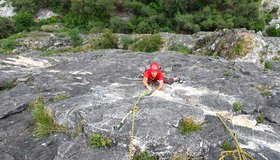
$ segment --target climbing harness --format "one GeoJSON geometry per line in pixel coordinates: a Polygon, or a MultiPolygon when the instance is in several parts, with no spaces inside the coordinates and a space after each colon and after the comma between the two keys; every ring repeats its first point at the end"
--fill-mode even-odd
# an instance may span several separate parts
{"type": "Polygon", "coordinates": [[[131,115],[132,113],[131,123],[132,121],[131,126],[131,131],[130,144],[129,155],[128,160],[132,160],[132,151],[133,147],[134,131],[134,125],[135,113],[138,109],[139,111],[139,107],[137,106],[141,98],[147,94],[147,90],[145,89],[140,95],[134,104],[132,108],[132,111],[131,115]]]}
{"type": "Polygon", "coordinates": [[[227,130],[233,139],[236,147],[236,149],[231,151],[223,151],[221,152],[219,160],[224,160],[226,157],[231,156],[234,160],[238,160],[236,154],[238,155],[239,160],[247,160],[247,158],[245,157],[251,158],[249,159],[254,160],[254,158],[248,153],[243,151],[240,147],[239,142],[238,142],[235,134],[233,133],[232,132],[229,128],[225,123],[223,120],[221,115],[217,113],[215,114],[217,115],[219,119],[227,130]]]}

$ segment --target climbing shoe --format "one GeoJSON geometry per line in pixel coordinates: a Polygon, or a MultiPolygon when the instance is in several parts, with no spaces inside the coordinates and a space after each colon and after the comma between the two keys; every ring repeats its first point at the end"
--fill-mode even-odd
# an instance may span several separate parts
{"type": "Polygon", "coordinates": [[[174,81],[177,82],[181,84],[183,83],[183,80],[180,78],[179,78],[176,80],[174,81]]]}
{"type": "Polygon", "coordinates": [[[183,82],[183,80],[179,78],[178,79],[178,83],[182,84],[183,82]]]}

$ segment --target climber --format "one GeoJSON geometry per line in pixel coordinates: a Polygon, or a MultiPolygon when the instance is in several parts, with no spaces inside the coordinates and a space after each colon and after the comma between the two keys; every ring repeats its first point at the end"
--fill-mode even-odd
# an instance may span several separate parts
{"type": "Polygon", "coordinates": [[[143,83],[146,88],[150,91],[152,90],[152,87],[150,85],[151,82],[154,82],[159,81],[159,85],[157,86],[156,90],[159,90],[163,88],[165,82],[166,83],[170,85],[176,82],[182,83],[183,81],[179,78],[175,76],[174,78],[168,78],[164,77],[163,73],[161,72],[160,67],[157,62],[153,62],[149,65],[151,66],[144,72],[143,77],[143,83]]]}

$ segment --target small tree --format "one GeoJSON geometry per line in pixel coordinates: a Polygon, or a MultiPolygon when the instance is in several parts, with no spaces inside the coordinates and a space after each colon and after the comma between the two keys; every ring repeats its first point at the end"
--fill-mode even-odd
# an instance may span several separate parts
{"type": "Polygon", "coordinates": [[[112,32],[119,33],[131,33],[132,29],[132,25],[129,21],[116,17],[112,17],[110,20],[110,28],[114,31],[112,32]]]}

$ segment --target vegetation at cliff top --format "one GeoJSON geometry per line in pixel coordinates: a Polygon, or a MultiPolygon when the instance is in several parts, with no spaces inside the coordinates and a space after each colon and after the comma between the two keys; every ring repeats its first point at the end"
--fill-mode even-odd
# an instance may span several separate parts
{"type": "Polygon", "coordinates": [[[268,12],[260,11],[261,5],[261,0],[247,0],[207,1],[201,0],[193,1],[181,0],[183,1],[161,0],[155,0],[151,1],[143,0],[100,0],[90,1],[82,0],[78,1],[64,0],[55,1],[51,0],[38,1],[34,0],[11,0],[17,14],[12,19],[12,21],[5,19],[1,19],[0,31],[4,31],[0,38],[6,37],[10,34],[25,30],[29,31],[39,26],[50,23],[50,24],[58,22],[63,24],[69,28],[76,28],[88,32],[104,32],[104,30],[111,30],[115,33],[153,33],[164,32],[187,33],[194,33],[200,31],[213,31],[217,29],[230,28],[246,28],[251,30],[260,31],[264,28],[265,24],[269,22],[272,18],[272,11],[268,12]],[[33,20],[36,13],[43,8],[47,8],[59,14],[61,18],[50,18],[50,20],[44,20],[35,23],[33,20]]]}

